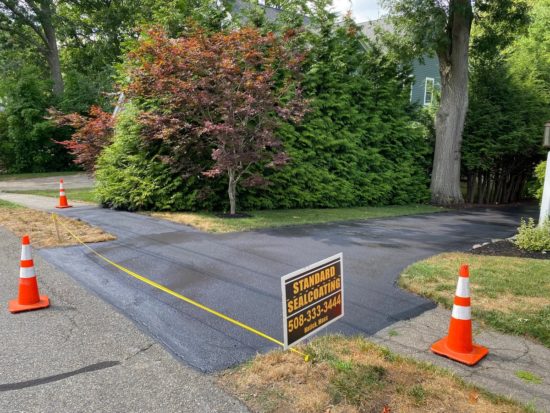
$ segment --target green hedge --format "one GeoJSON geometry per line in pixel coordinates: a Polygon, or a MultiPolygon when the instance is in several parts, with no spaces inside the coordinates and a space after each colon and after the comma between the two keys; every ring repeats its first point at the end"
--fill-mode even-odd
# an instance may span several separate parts
{"type": "MultiPolygon", "coordinates": [[[[300,125],[282,124],[278,132],[291,159],[290,163],[280,170],[266,170],[264,174],[271,184],[260,188],[239,188],[238,210],[316,207],[338,207],[418,203],[429,200],[430,140],[426,128],[415,120],[420,117],[409,101],[407,74],[398,63],[390,60],[375,46],[364,47],[360,42],[365,40],[349,35],[349,27],[340,27],[322,34],[310,33],[307,40],[312,46],[304,67],[303,92],[310,101],[310,110],[300,125]]],[[[162,164],[157,154],[167,150],[160,144],[152,144],[141,137],[136,117],[140,108],[127,108],[117,124],[114,143],[104,151],[97,165],[98,194],[102,203],[108,206],[133,210],[228,210],[225,178],[207,179],[199,175],[187,178],[177,177],[166,165],[162,164]]]]}

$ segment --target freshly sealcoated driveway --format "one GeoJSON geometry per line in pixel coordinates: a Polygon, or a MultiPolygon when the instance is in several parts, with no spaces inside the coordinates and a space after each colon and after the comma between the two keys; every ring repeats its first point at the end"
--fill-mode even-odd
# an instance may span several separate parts
{"type": "MultiPolygon", "coordinates": [[[[536,207],[532,206],[454,211],[434,214],[364,221],[291,227],[230,234],[208,234],[180,225],[132,213],[114,211],[90,206],[61,211],[66,215],[80,218],[115,234],[119,240],[93,246],[97,251],[123,266],[279,339],[283,336],[280,276],[324,258],[343,251],[345,280],[345,317],[328,328],[328,332],[370,335],[396,322],[416,316],[435,306],[432,302],[399,289],[394,285],[399,274],[408,264],[443,251],[466,250],[476,243],[513,235],[521,217],[535,215],[536,207]]],[[[82,246],[41,250],[40,254],[117,308],[186,363],[206,372],[216,371],[246,360],[256,353],[275,348],[274,344],[132,278],[105,263],[82,246]]]]}

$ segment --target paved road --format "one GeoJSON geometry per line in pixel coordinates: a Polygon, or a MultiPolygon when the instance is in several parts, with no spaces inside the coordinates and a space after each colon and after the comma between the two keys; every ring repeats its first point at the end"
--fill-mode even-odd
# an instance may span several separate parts
{"type": "MultiPolygon", "coordinates": [[[[402,269],[413,262],[442,251],[469,249],[472,244],[494,238],[513,235],[521,216],[535,215],[536,207],[527,207],[472,210],[358,222],[292,227],[231,234],[206,234],[184,226],[140,215],[91,207],[84,207],[63,211],[67,215],[80,218],[117,235],[117,241],[95,245],[97,250],[111,259],[170,288],[212,307],[277,338],[282,338],[282,314],[280,292],[280,276],[339,252],[344,252],[346,300],[346,317],[328,328],[329,332],[370,335],[400,320],[408,319],[434,307],[432,302],[395,288],[395,280],[402,269]]],[[[112,268],[81,247],[41,250],[42,255],[124,313],[181,359],[200,370],[210,372],[219,370],[248,359],[257,352],[273,348],[271,343],[152,288],[112,268]]]]}
{"type": "Polygon", "coordinates": [[[59,179],[63,177],[66,188],[86,188],[94,186],[94,179],[85,173],[78,173],[73,175],[61,176],[32,178],[0,181],[0,191],[34,190],[59,189],[59,179]]]}
{"type": "Polygon", "coordinates": [[[214,378],[203,374],[177,361],[155,340],[142,332],[130,321],[102,300],[85,290],[66,274],[54,268],[35,252],[34,256],[41,293],[50,295],[51,307],[45,310],[12,315],[7,310],[7,301],[16,297],[19,274],[20,240],[0,227],[0,324],[1,340],[0,363],[0,412],[4,413],[143,412],[182,413],[210,412],[227,413],[244,413],[248,411],[244,405],[218,388],[214,378]]]}

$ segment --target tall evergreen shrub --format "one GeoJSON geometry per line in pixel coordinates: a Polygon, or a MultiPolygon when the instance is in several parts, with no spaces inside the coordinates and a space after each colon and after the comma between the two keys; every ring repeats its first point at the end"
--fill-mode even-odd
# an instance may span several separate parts
{"type": "MultiPolygon", "coordinates": [[[[262,174],[270,180],[266,187],[243,188],[239,195],[239,209],[266,208],[336,207],[416,203],[428,200],[430,143],[427,128],[423,125],[409,100],[410,85],[407,71],[364,37],[352,22],[337,27],[333,16],[327,14],[311,24],[313,29],[305,32],[302,45],[310,51],[303,65],[303,93],[309,100],[309,112],[300,124],[283,123],[277,132],[291,161],[281,170],[267,170],[262,174]]],[[[228,210],[225,185],[218,179],[209,179],[200,175],[187,177],[178,176],[160,162],[161,156],[166,150],[161,143],[155,144],[145,137],[135,121],[138,112],[150,110],[150,103],[134,99],[135,108],[118,121],[115,141],[103,154],[97,167],[98,190],[102,203],[114,207],[132,209],[205,209],[228,210]]]]}
{"type": "Polygon", "coordinates": [[[191,177],[185,181],[171,172],[169,167],[161,162],[154,148],[146,145],[140,134],[140,126],[137,120],[139,111],[132,105],[128,105],[125,109],[117,118],[113,143],[104,150],[98,160],[96,170],[96,192],[99,202],[107,207],[130,210],[174,210],[204,208],[211,209],[218,199],[216,194],[212,191],[207,193],[202,185],[197,185],[197,181],[206,180],[201,177],[191,177]]]}
{"type": "Polygon", "coordinates": [[[399,65],[387,58],[381,50],[366,41],[351,21],[338,29],[330,19],[321,26],[321,30],[309,35],[310,53],[304,69],[304,93],[310,100],[310,112],[300,125],[285,124],[279,131],[291,160],[287,167],[268,176],[271,183],[267,188],[247,192],[242,197],[241,205],[249,208],[336,207],[367,205],[401,204],[426,201],[428,197],[429,144],[425,127],[415,121],[415,115],[409,103],[409,86],[399,65]]]}

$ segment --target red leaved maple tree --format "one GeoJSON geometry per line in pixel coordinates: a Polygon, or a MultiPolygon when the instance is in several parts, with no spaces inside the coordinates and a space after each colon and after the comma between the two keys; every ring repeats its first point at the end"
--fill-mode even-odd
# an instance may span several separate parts
{"type": "Polygon", "coordinates": [[[162,159],[183,176],[200,173],[208,177],[227,175],[230,213],[235,215],[237,202],[237,188],[238,184],[257,185],[266,183],[260,172],[265,166],[278,167],[289,161],[275,132],[281,120],[299,122],[304,113],[306,104],[300,93],[298,74],[302,55],[286,46],[296,34],[289,32],[280,36],[273,33],[263,34],[253,28],[244,28],[239,30],[209,34],[199,30],[185,37],[171,39],[161,29],[153,29],[144,34],[135,49],[129,53],[126,67],[129,81],[125,88],[126,95],[143,110],[140,120],[144,138],[154,141],[161,141],[165,149],[162,159]]]}
{"type": "Polygon", "coordinates": [[[49,117],[53,122],[59,126],[69,126],[75,129],[70,140],[57,142],[67,148],[69,152],[75,156],[74,162],[82,166],[87,172],[92,173],[94,170],[96,161],[103,148],[109,144],[113,134],[114,122],[113,115],[104,111],[99,106],[91,106],[88,117],[77,113],[64,114],[54,109],[49,109],[49,117]]]}

